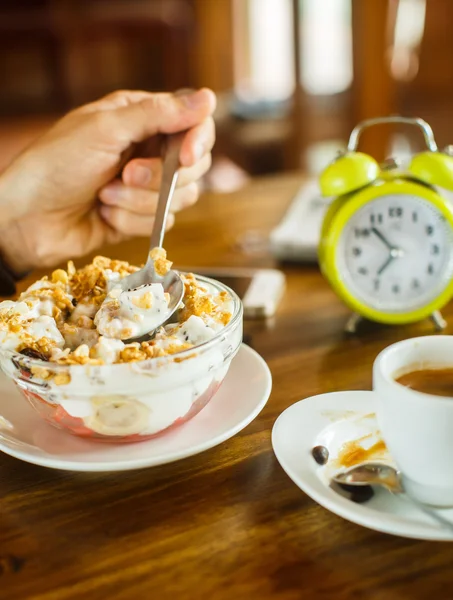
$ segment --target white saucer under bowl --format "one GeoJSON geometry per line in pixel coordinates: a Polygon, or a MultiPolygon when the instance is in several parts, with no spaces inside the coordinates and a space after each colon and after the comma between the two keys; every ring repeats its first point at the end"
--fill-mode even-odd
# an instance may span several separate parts
{"type": "Polygon", "coordinates": [[[205,408],[191,420],[180,427],[152,440],[128,444],[115,444],[95,442],[76,437],[59,430],[44,422],[5,376],[0,377],[0,450],[23,461],[52,468],[79,471],[122,471],[154,466],[171,462],[202,452],[223,442],[242,430],[258,415],[265,405],[271,392],[272,380],[268,366],[262,358],[248,346],[242,345],[231,366],[222,386],[205,408]]]}
{"type": "MultiPolygon", "coordinates": [[[[272,445],[278,461],[288,475],[300,489],[325,508],[346,519],[374,530],[410,538],[445,541],[453,541],[453,534],[438,524],[414,505],[403,495],[393,495],[383,489],[376,489],[373,497],[365,503],[358,504],[344,497],[328,486],[331,473],[341,468],[340,457],[344,455],[345,444],[357,444],[366,450],[372,446],[379,451],[371,459],[394,464],[386,449],[379,450],[381,437],[375,417],[375,395],[369,391],[344,391],[310,397],[293,404],[280,415],[274,425],[272,433],[272,445]],[[329,460],[325,466],[318,465],[311,455],[312,447],[323,445],[329,449],[329,460]]],[[[453,523],[453,509],[443,509],[438,512],[453,523]]]]}

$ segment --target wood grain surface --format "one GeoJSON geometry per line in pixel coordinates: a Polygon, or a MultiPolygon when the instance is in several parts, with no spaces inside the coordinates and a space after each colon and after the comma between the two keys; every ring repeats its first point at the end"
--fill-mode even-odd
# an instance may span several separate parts
{"type": "MultiPolygon", "coordinates": [[[[271,429],[278,415],[292,403],[313,394],[346,389],[370,389],[372,360],[383,347],[397,340],[433,331],[430,321],[400,328],[365,325],[357,336],[347,337],[342,330],[349,313],[313,266],[285,266],[287,290],[276,317],[268,322],[247,322],[246,331],[251,337],[251,345],[267,360],[273,375],[273,391],[265,410],[244,431],[212,450],[175,463],[151,469],[113,474],[82,474],[52,470],[30,465],[0,453],[0,600],[70,600],[74,599],[145,600],[251,600],[348,599],[391,600],[453,597],[453,544],[410,540],[371,531],[343,520],[319,506],[294,485],[279,466],[271,449],[271,429]]],[[[177,265],[272,265],[267,250],[256,245],[245,252],[241,244],[247,232],[265,236],[284,210],[302,180],[297,175],[254,181],[249,187],[230,195],[206,195],[198,205],[181,215],[165,243],[177,265]]],[[[104,251],[114,256],[140,262],[146,257],[146,239],[104,251]]],[[[448,332],[452,333],[453,309],[444,311],[450,322],[448,332]]]]}

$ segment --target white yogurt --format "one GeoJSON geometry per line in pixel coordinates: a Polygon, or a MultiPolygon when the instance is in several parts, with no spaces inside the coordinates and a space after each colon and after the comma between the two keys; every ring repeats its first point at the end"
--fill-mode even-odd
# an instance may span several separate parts
{"type": "Polygon", "coordinates": [[[161,323],[167,320],[171,312],[168,305],[168,297],[161,283],[154,283],[141,286],[133,290],[121,291],[121,288],[113,288],[97,313],[94,321],[98,331],[102,335],[110,338],[125,339],[140,337],[155,330],[161,323]]]}
{"type": "Polygon", "coordinates": [[[172,324],[165,327],[165,334],[157,334],[156,337],[156,345],[159,345],[159,342],[165,340],[164,335],[168,338],[169,335],[183,343],[189,343],[193,345],[198,345],[207,341],[216,335],[216,331],[211,327],[199,316],[191,315],[185,322],[176,325],[172,324]]]}
{"type": "Polygon", "coordinates": [[[14,350],[22,344],[24,337],[30,336],[34,339],[46,338],[55,342],[57,346],[62,348],[65,342],[63,337],[58,329],[54,318],[45,314],[41,314],[42,303],[38,300],[34,300],[30,305],[23,301],[19,302],[5,301],[0,304],[0,312],[5,312],[11,317],[18,319],[20,323],[20,331],[11,331],[7,325],[0,327],[0,345],[5,349],[10,350],[14,350]]]}

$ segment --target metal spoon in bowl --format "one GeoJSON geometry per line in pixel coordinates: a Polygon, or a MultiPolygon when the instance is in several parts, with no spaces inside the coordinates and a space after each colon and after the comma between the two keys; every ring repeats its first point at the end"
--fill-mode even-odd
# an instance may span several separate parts
{"type": "MultiPolygon", "coordinates": [[[[150,241],[150,249],[145,266],[141,269],[116,282],[114,286],[119,292],[132,291],[144,285],[155,283],[161,283],[165,293],[169,293],[168,310],[166,307],[161,322],[154,323],[151,330],[142,330],[134,336],[124,335],[114,335],[120,339],[136,340],[156,330],[169,319],[181,303],[184,293],[184,285],[180,276],[176,271],[170,270],[164,275],[159,275],[155,267],[155,262],[150,252],[157,248],[162,248],[165,231],[165,227],[171,202],[178,178],[179,160],[180,151],[184,133],[167,135],[167,141],[163,165],[161,182],[155,219],[150,241]]],[[[98,330],[101,335],[109,335],[100,325],[102,321],[98,321],[98,330]]],[[[102,306],[99,312],[103,310],[102,306]]]]}
{"type": "Polygon", "coordinates": [[[353,486],[369,486],[380,485],[395,494],[400,494],[404,493],[417,507],[441,525],[453,532],[453,523],[446,519],[435,511],[429,508],[421,502],[408,494],[404,488],[400,473],[392,467],[384,464],[376,463],[364,463],[352,467],[347,470],[336,474],[332,479],[335,483],[353,486]]]}

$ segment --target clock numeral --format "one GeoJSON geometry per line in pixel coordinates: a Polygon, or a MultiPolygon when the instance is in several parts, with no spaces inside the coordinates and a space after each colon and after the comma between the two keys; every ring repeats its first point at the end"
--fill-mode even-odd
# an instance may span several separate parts
{"type": "Polygon", "coordinates": [[[373,282],[374,291],[378,291],[380,286],[380,281],[379,279],[375,279],[373,282]]]}
{"type": "Polygon", "coordinates": [[[389,217],[402,217],[403,211],[404,210],[400,207],[390,207],[389,210],[389,217]]]}
{"type": "Polygon", "coordinates": [[[431,247],[431,254],[432,254],[436,255],[440,253],[440,250],[439,245],[435,244],[434,243],[431,247]]]}
{"type": "Polygon", "coordinates": [[[428,274],[432,275],[433,273],[434,275],[434,267],[432,263],[431,262],[428,266],[427,270],[428,274]]]}
{"type": "Polygon", "coordinates": [[[431,225],[427,225],[426,228],[426,233],[429,237],[430,236],[434,233],[434,227],[431,225]]]}
{"type": "Polygon", "coordinates": [[[416,290],[420,288],[420,283],[418,279],[413,279],[411,285],[412,289],[416,290]]]}
{"type": "Polygon", "coordinates": [[[368,237],[370,234],[370,230],[366,228],[360,229],[362,228],[354,228],[354,234],[356,238],[364,237],[368,237]]]}
{"type": "Polygon", "coordinates": [[[394,284],[392,287],[392,291],[395,295],[396,294],[400,293],[400,286],[398,284],[394,284]]]}
{"type": "Polygon", "coordinates": [[[370,221],[373,226],[375,223],[375,216],[376,215],[372,214],[370,216],[370,221]]]}
{"type": "Polygon", "coordinates": [[[365,267],[359,267],[358,269],[358,273],[362,275],[367,275],[368,273],[368,269],[365,267]]]}
{"type": "Polygon", "coordinates": [[[362,249],[359,247],[354,247],[352,250],[352,252],[353,256],[358,257],[362,254],[362,249]]]}
{"type": "Polygon", "coordinates": [[[412,214],[412,220],[414,223],[418,221],[418,213],[414,211],[412,214]]]}
{"type": "Polygon", "coordinates": [[[378,223],[382,223],[383,221],[383,216],[380,212],[377,216],[378,223]]]}

